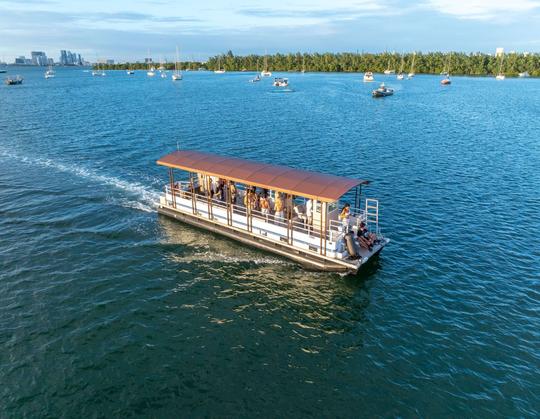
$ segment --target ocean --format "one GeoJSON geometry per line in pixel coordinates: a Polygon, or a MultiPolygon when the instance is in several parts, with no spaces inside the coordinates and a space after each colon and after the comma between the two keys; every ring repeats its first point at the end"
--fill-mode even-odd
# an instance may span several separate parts
{"type": "Polygon", "coordinates": [[[394,76],[374,76],[396,90],[393,97],[372,99],[370,93],[378,84],[363,84],[361,74],[277,74],[290,78],[291,93],[276,93],[269,79],[249,84],[250,73],[186,72],[180,82],[111,70],[102,79],[78,68],[58,68],[56,78],[44,80],[44,69],[10,67],[8,74],[20,73],[25,79],[21,86],[0,86],[0,417],[358,417],[539,417],[540,404],[540,80],[454,77],[452,86],[440,86],[438,76],[418,75],[412,80],[397,81],[394,76]],[[366,196],[379,199],[382,232],[392,240],[378,258],[354,277],[307,271],[288,261],[157,215],[154,207],[168,176],[155,160],[179,147],[371,180],[366,196]]]}

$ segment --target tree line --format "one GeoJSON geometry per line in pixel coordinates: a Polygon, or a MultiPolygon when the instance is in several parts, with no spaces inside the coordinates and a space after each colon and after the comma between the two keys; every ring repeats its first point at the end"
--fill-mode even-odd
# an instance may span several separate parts
{"type": "MultiPolygon", "coordinates": [[[[200,68],[214,70],[220,67],[228,71],[263,71],[266,57],[267,70],[274,71],[339,72],[382,72],[387,69],[399,71],[402,66],[404,74],[410,72],[414,61],[414,73],[438,74],[444,71],[457,75],[485,76],[498,74],[502,64],[502,72],[508,76],[516,76],[521,72],[527,72],[534,77],[540,77],[540,54],[509,53],[504,55],[504,58],[482,53],[469,53],[454,52],[448,53],[438,52],[420,53],[422,52],[398,53],[292,53],[284,54],[278,53],[266,56],[253,54],[242,56],[235,55],[230,50],[226,54],[210,57],[206,63],[194,62],[182,63],[182,69],[189,68],[193,70],[200,68]]],[[[106,69],[146,69],[149,65],[142,63],[126,63],[105,66],[106,69]]],[[[174,69],[174,62],[163,65],[168,69],[174,69]]]]}

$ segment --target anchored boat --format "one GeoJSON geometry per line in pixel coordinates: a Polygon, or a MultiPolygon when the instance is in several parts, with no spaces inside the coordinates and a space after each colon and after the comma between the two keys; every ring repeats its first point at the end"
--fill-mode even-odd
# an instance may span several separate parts
{"type": "Polygon", "coordinates": [[[382,84],[376,89],[372,91],[372,96],[376,98],[384,97],[393,95],[394,94],[394,90],[390,88],[386,87],[384,83],[380,83],[382,84]]]}
{"type": "Polygon", "coordinates": [[[6,85],[19,85],[23,83],[23,78],[19,75],[15,75],[17,76],[6,78],[4,81],[6,85]]]}
{"type": "Polygon", "coordinates": [[[361,189],[368,181],[317,173],[202,152],[184,150],[171,153],[158,160],[156,164],[169,167],[169,181],[158,204],[158,212],[184,222],[293,260],[311,269],[351,273],[356,273],[359,268],[380,252],[390,240],[383,237],[379,228],[379,207],[377,199],[365,199],[365,205],[361,208],[361,189]],[[354,207],[343,203],[345,195],[354,203],[354,207]],[[175,170],[181,171],[182,175],[175,175],[175,170]]]}

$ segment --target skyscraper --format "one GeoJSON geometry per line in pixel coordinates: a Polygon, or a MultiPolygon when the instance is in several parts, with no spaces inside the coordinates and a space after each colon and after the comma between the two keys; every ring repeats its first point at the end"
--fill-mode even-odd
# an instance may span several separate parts
{"type": "Polygon", "coordinates": [[[47,57],[45,53],[41,51],[32,51],[31,54],[32,63],[33,65],[42,66],[46,66],[47,64],[47,57]]]}

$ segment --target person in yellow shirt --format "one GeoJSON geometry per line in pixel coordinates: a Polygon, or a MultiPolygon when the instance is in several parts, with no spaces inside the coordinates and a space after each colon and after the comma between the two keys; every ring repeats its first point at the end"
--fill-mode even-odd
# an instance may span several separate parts
{"type": "Polygon", "coordinates": [[[275,219],[280,222],[282,222],[284,217],[284,214],[283,209],[284,205],[281,194],[282,193],[276,192],[276,196],[274,206],[275,215],[275,219]]]}
{"type": "Polygon", "coordinates": [[[346,203],[343,208],[339,216],[339,218],[342,222],[343,231],[346,233],[349,229],[350,211],[350,204],[346,203]]]}

